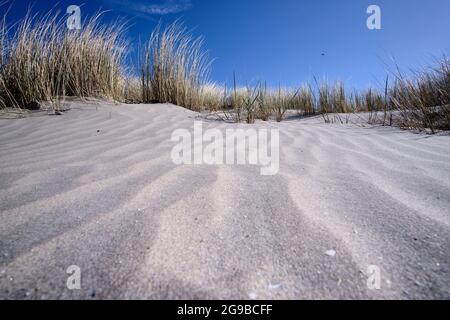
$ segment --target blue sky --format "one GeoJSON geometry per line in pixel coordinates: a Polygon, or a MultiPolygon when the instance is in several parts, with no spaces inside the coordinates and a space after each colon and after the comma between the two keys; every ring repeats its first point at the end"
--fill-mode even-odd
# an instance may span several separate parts
{"type": "MultiPolygon", "coordinates": [[[[112,10],[106,14],[105,20],[115,20],[118,16],[130,18],[130,25],[127,36],[135,43],[145,40],[151,30],[159,20],[166,24],[180,17],[189,28],[193,28],[195,35],[204,35],[211,57],[215,58],[211,79],[218,82],[230,82],[235,70],[239,83],[244,83],[259,80],[266,80],[272,85],[296,86],[305,81],[311,81],[313,77],[331,80],[341,80],[351,87],[362,88],[382,83],[386,75],[387,64],[392,66],[392,56],[402,68],[416,68],[430,63],[433,58],[444,53],[450,54],[450,0],[346,0],[342,1],[324,0],[153,0],[63,0],[59,2],[15,0],[14,8],[9,18],[16,19],[23,15],[29,5],[33,5],[34,11],[45,11],[53,7],[65,11],[69,4],[80,5],[83,18],[100,9],[112,10]],[[370,4],[380,5],[382,30],[368,30],[366,26],[367,15],[366,10],[370,4]]],[[[131,46],[130,51],[136,53],[137,47],[131,46]]]]}

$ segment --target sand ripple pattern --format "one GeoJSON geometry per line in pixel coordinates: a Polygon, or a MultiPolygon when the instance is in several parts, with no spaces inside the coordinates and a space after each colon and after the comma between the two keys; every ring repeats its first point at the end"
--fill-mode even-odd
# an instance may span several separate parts
{"type": "MultiPolygon", "coordinates": [[[[373,299],[450,298],[450,138],[446,136],[427,136],[390,128],[359,127],[350,125],[325,125],[317,118],[276,123],[258,123],[255,127],[277,127],[281,131],[280,174],[263,178],[257,166],[175,166],[170,159],[171,144],[170,137],[174,129],[192,127],[197,114],[172,105],[97,105],[78,103],[64,116],[54,117],[46,116],[15,120],[0,119],[0,298],[37,299],[208,299],[373,299]],[[74,291],[68,290],[66,268],[72,265],[80,266],[82,274],[82,289],[74,291]],[[377,265],[381,271],[381,290],[370,290],[367,286],[367,267],[377,265]],[[329,249],[337,252],[334,257],[325,254],[329,249]]],[[[210,121],[203,126],[222,130],[236,125],[210,121]]]]}

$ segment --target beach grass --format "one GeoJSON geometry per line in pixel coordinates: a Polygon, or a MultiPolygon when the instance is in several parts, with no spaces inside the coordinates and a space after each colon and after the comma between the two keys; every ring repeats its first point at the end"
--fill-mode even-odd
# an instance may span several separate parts
{"type": "Polygon", "coordinates": [[[81,30],[69,30],[66,26],[64,17],[56,13],[51,12],[44,15],[33,15],[29,12],[25,18],[12,26],[7,25],[6,18],[2,19],[0,30],[1,47],[0,56],[0,106],[33,109],[38,107],[40,102],[52,102],[56,107],[60,97],[68,96],[87,97],[103,97],[113,99],[123,99],[122,74],[122,61],[125,51],[125,44],[120,35],[123,25],[119,22],[112,25],[104,25],[101,21],[102,12],[85,21],[81,30]]]}
{"type": "MultiPolygon", "coordinates": [[[[206,84],[210,69],[211,63],[209,59],[207,51],[203,49],[203,38],[199,37],[195,38],[180,21],[176,21],[163,29],[160,23],[152,33],[143,54],[141,69],[142,89],[143,102],[173,103],[194,110],[200,110],[203,105],[203,89],[206,84]]],[[[212,90],[206,91],[211,95],[212,90]]]]}
{"type": "Polygon", "coordinates": [[[283,121],[288,110],[296,110],[299,116],[321,115],[326,123],[348,122],[348,117],[344,118],[329,115],[369,112],[368,122],[373,124],[381,121],[377,113],[382,112],[381,125],[397,125],[403,128],[423,130],[427,129],[434,133],[440,130],[450,130],[450,61],[445,55],[435,63],[436,67],[419,70],[407,78],[398,68],[387,77],[383,89],[353,90],[346,88],[343,82],[331,83],[314,78],[314,82],[304,84],[296,88],[268,87],[266,82],[261,80],[252,85],[238,86],[235,72],[233,76],[233,87],[229,87],[208,81],[212,63],[202,37],[195,37],[180,20],[166,26],[160,23],[153,31],[142,51],[139,63],[135,66],[139,74],[126,72],[130,67],[125,64],[127,42],[124,35],[125,24],[121,21],[111,24],[103,24],[101,12],[83,22],[82,30],[68,30],[64,16],[54,12],[38,15],[29,12],[24,18],[14,24],[8,24],[6,14],[0,21],[0,109],[38,109],[42,102],[50,102],[57,109],[61,98],[68,96],[82,97],[99,97],[129,103],[171,103],[196,111],[222,112],[228,121],[253,123],[256,119],[283,121]]]}

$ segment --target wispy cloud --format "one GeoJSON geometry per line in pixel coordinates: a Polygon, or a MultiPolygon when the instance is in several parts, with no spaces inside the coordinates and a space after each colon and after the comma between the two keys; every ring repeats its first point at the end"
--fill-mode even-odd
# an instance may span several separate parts
{"type": "Polygon", "coordinates": [[[134,1],[130,0],[106,0],[108,3],[117,7],[124,11],[130,11],[139,14],[162,15],[173,14],[182,12],[188,10],[192,8],[192,0],[178,0],[148,1],[138,0],[134,1]]]}
{"type": "Polygon", "coordinates": [[[137,10],[143,13],[156,14],[161,15],[172,14],[182,12],[191,9],[193,3],[189,0],[167,0],[161,4],[140,4],[136,6],[137,10]]]}

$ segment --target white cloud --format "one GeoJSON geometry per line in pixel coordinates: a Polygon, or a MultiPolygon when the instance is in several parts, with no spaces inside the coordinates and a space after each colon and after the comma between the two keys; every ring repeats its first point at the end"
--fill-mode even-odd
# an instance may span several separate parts
{"type": "Polygon", "coordinates": [[[192,8],[192,4],[191,0],[180,0],[146,1],[139,0],[135,1],[129,0],[108,0],[111,4],[119,6],[122,10],[131,11],[141,14],[162,15],[173,14],[181,12],[188,10],[192,8]]]}
{"type": "Polygon", "coordinates": [[[172,0],[168,0],[163,3],[158,5],[159,4],[139,4],[136,8],[139,12],[152,14],[163,15],[177,13],[188,10],[192,7],[191,1],[187,0],[177,0],[179,1],[172,0]]]}

